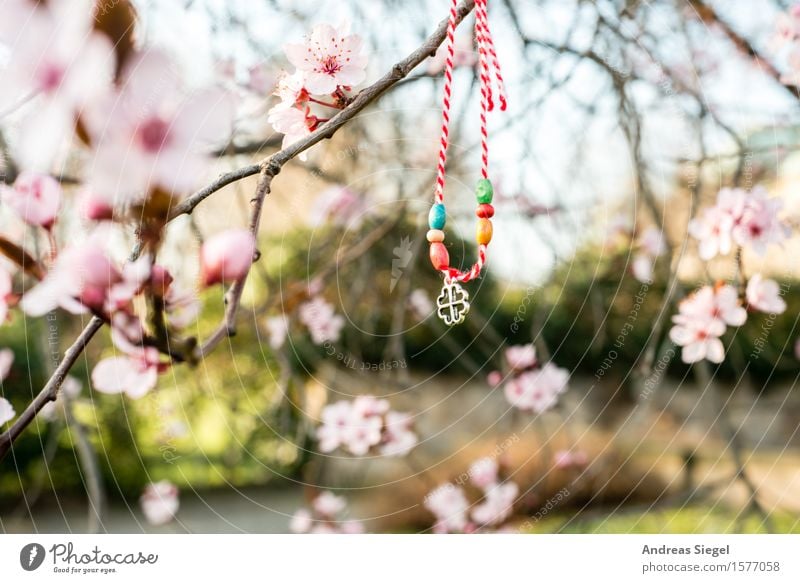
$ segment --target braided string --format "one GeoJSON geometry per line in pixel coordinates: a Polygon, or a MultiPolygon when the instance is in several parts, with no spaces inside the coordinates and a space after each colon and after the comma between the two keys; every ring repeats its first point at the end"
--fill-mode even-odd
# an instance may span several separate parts
{"type": "MultiPolygon", "coordinates": [[[[475,36],[478,49],[480,92],[481,177],[488,180],[489,172],[488,126],[487,115],[494,107],[491,77],[493,69],[501,111],[505,111],[507,106],[505,87],[488,21],[488,0],[475,0],[475,36]]],[[[452,0],[446,40],[446,58],[444,72],[444,84],[442,106],[442,125],[436,183],[434,197],[436,203],[443,203],[446,174],[447,151],[449,143],[449,131],[455,44],[455,34],[457,18],[457,0],[452,0]]],[[[486,245],[478,245],[478,261],[468,271],[461,271],[452,267],[442,270],[446,281],[455,281],[464,283],[479,277],[486,261],[486,245]]]]}
{"type": "Polygon", "coordinates": [[[457,0],[451,0],[451,7],[447,29],[446,48],[446,57],[444,73],[444,84],[442,104],[442,122],[435,194],[436,203],[443,203],[443,195],[445,184],[445,177],[448,145],[449,141],[449,130],[452,86],[455,45],[455,32],[457,24],[457,0]]]}

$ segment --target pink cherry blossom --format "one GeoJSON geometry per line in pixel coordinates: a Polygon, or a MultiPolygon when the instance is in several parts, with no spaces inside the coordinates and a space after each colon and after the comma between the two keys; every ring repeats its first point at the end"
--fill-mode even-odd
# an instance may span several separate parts
{"type": "Polygon", "coordinates": [[[237,71],[236,60],[232,58],[221,58],[215,60],[213,67],[215,72],[220,78],[226,82],[235,83],[237,71]]]}
{"type": "Polygon", "coordinates": [[[487,376],[487,381],[489,385],[493,388],[497,387],[502,383],[504,379],[503,374],[499,371],[494,370],[490,372],[487,376]]]}
{"type": "Polygon", "coordinates": [[[148,258],[144,257],[134,264],[130,264],[120,271],[105,253],[109,232],[105,229],[97,229],[84,241],[68,247],[60,253],[56,262],[41,282],[23,295],[20,305],[24,312],[30,316],[41,316],[58,307],[76,314],[85,313],[88,308],[99,311],[107,310],[112,311],[121,303],[128,302],[141,284],[142,272],[149,268],[148,258]]]}
{"type": "Polygon", "coordinates": [[[156,386],[158,374],[162,368],[158,350],[151,347],[144,347],[136,350],[129,350],[125,355],[109,357],[99,362],[94,368],[91,375],[92,384],[95,389],[106,394],[114,394],[123,393],[133,399],[141,398],[156,386]]]}
{"type": "Polygon", "coordinates": [[[92,3],[88,0],[78,0],[74,2],[29,3],[27,9],[17,2],[17,9],[7,10],[5,6],[0,42],[6,42],[10,52],[6,66],[0,75],[0,110],[5,110],[24,99],[36,96],[38,105],[22,120],[16,152],[17,161],[25,168],[47,171],[64,141],[73,133],[76,118],[92,103],[108,91],[113,76],[115,61],[113,47],[106,37],[92,30],[94,22],[92,3]]]}
{"type": "Polygon", "coordinates": [[[168,323],[174,328],[181,329],[186,327],[196,320],[200,312],[202,305],[195,289],[186,289],[177,283],[173,283],[168,289],[164,297],[166,314],[168,323]]]}
{"type": "Polygon", "coordinates": [[[180,506],[178,488],[169,481],[163,480],[158,482],[148,484],[140,498],[140,506],[147,522],[155,526],[160,526],[171,522],[174,518],[180,506]]]}
{"type": "Polygon", "coordinates": [[[339,523],[340,533],[345,534],[363,534],[365,531],[364,525],[360,522],[355,520],[346,520],[339,523]]]}
{"type": "Polygon", "coordinates": [[[737,291],[731,286],[726,284],[715,289],[708,286],[702,288],[681,302],[678,315],[673,316],[674,327],[670,330],[670,338],[676,344],[683,347],[682,358],[684,362],[691,363],[706,359],[717,364],[724,359],[724,348],[720,339],[728,326],[741,326],[746,320],[746,311],[740,304],[737,291]]]}
{"type": "Polygon", "coordinates": [[[204,287],[220,283],[231,283],[243,279],[247,274],[253,262],[256,249],[256,239],[250,231],[243,229],[232,229],[217,234],[206,241],[203,245],[200,253],[201,269],[201,280],[204,287]]]}
{"type": "Polygon", "coordinates": [[[740,326],[746,321],[747,315],[746,311],[741,305],[737,290],[732,286],[727,284],[717,287],[714,291],[714,308],[712,311],[712,317],[720,320],[725,324],[731,326],[740,326]]]}
{"type": "Polygon", "coordinates": [[[317,227],[327,222],[352,229],[360,228],[365,212],[365,207],[362,196],[345,186],[333,186],[323,191],[317,198],[308,217],[309,225],[317,227]]]}
{"type": "Polygon", "coordinates": [[[408,303],[409,307],[416,318],[420,320],[423,320],[432,314],[434,310],[434,306],[427,292],[423,289],[416,289],[409,294],[408,303]]]}
{"type": "Polygon", "coordinates": [[[168,269],[163,266],[155,263],[149,271],[149,277],[148,286],[154,296],[163,299],[169,294],[174,279],[168,269]]]}
{"type": "Polygon", "coordinates": [[[331,94],[339,87],[352,87],[362,82],[366,75],[367,56],[360,54],[362,43],[360,36],[347,34],[347,30],[338,30],[330,25],[323,24],[314,27],[311,33],[302,44],[285,44],[284,50],[289,60],[305,76],[305,85],[311,94],[331,94]]]}
{"type": "Polygon", "coordinates": [[[302,304],[298,309],[298,314],[300,321],[308,328],[312,341],[316,344],[321,345],[327,342],[336,342],[340,337],[341,331],[345,323],[344,318],[340,315],[335,314],[333,306],[321,297],[317,296],[302,304]]]}
{"type": "Polygon", "coordinates": [[[753,248],[758,254],[763,254],[770,244],[782,242],[786,238],[788,230],[784,222],[777,217],[782,207],[782,200],[768,198],[765,188],[757,187],[749,192],[739,189],[724,188],[719,192],[715,206],[705,210],[699,219],[693,219],[689,226],[689,232],[700,241],[699,255],[702,259],[709,260],[718,254],[725,255],[730,252],[733,243],[753,248]]]}
{"type": "Polygon", "coordinates": [[[0,397],[0,426],[1,426],[11,420],[17,415],[11,403],[7,399],[0,397]]]}
{"type": "Polygon", "coordinates": [[[361,418],[384,415],[390,410],[390,403],[385,399],[380,399],[371,395],[359,395],[352,401],[351,408],[352,414],[357,418],[361,418]]]}
{"type": "Polygon", "coordinates": [[[761,255],[765,253],[769,245],[781,243],[788,236],[788,228],[778,215],[783,206],[783,202],[776,198],[768,198],[766,190],[761,187],[756,187],[749,194],[732,230],[733,239],[742,246],[748,246],[761,255]]]}
{"type": "Polygon", "coordinates": [[[654,259],[648,255],[644,254],[637,254],[631,262],[631,271],[635,279],[643,283],[649,283],[653,281],[654,273],[654,259]]]}
{"type": "Polygon", "coordinates": [[[504,522],[511,514],[513,510],[513,505],[519,492],[518,484],[511,482],[507,482],[502,484],[496,484],[485,490],[484,500],[474,508],[472,512],[472,518],[476,523],[484,525],[495,525],[504,522]]]}
{"type": "Polygon", "coordinates": [[[267,318],[265,322],[269,339],[269,345],[274,350],[279,350],[284,344],[288,335],[288,321],[284,315],[267,318]]]}
{"type": "Polygon", "coordinates": [[[726,212],[716,207],[712,207],[704,211],[700,219],[693,219],[689,224],[689,233],[700,241],[699,252],[700,257],[705,260],[710,260],[718,254],[727,255],[732,247],[731,231],[735,220],[726,212]]]}
{"type": "Polygon", "coordinates": [[[276,84],[276,80],[271,68],[269,68],[264,62],[250,66],[248,70],[248,76],[246,88],[257,95],[266,95],[272,92],[276,84]]]}
{"type": "Polygon", "coordinates": [[[108,288],[103,306],[104,311],[112,314],[129,306],[132,300],[151,280],[151,261],[150,256],[145,254],[134,261],[126,262],[119,271],[119,276],[108,288]]]}
{"type": "Polygon", "coordinates": [[[771,50],[779,50],[787,44],[797,40],[800,35],[800,6],[796,5],[785,12],[780,13],[776,21],[775,26],[774,36],[770,44],[771,50]]]}
{"type": "Polygon", "coordinates": [[[499,470],[499,465],[495,459],[490,457],[485,457],[475,461],[469,468],[468,473],[473,484],[479,488],[486,489],[497,483],[499,470]]]}
{"type": "MultiPolygon", "coordinates": [[[[309,135],[316,125],[317,121],[316,117],[312,115],[308,107],[304,107],[300,108],[292,106],[287,106],[282,102],[269,110],[267,119],[277,133],[285,134],[282,143],[282,148],[285,148],[309,135]]],[[[304,152],[301,156],[301,160],[308,159],[304,152]]]]}
{"type": "Polygon", "coordinates": [[[313,524],[313,520],[310,512],[306,509],[298,509],[293,515],[289,524],[289,529],[292,533],[299,534],[308,533],[311,529],[313,524]]]}
{"type": "Polygon", "coordinates": [[[782,84],[789,85],[800,86],[800,46],[793,44],[789,50],[786,60],[788,65],[788,70],[780,75],[779,79],[782,84]]]}
{"type": "Polygon", "coordinates": [[[306,105],[309,99],[309,94],[305,87],[305,79],[303,73],[298,71],[292,74],[283,73],[276,84],[274,94],[280,98],[281,104],[284,108],[293,107],[302,107],[306,105]]]}
{"type": "Polygon", "coordinates": [[[342,447],[354,456],[364,456],[374,448],[378,447],[381,454],[388,456],[404,456],[416,445],[418,438],[411,429],[413,421],[411,414],[391,411],[387,400],[368,395],[362,395],[351,401],[339,401],[323,408],[321,415],[321,424],[317,431],[320,452],[327,453],[342,447]]]}
{"type": "Polygon", "coordinates": [[[746,288],[746,294],[747,302],[749,307],[765,313],[780,314],[784,312],[787,306],[781,295],[778,283],[771,279],[764,279],[760,274],[756,274],[750,278],[746,288]]]}
{"type": "Polygon", "coordinates": [[[585,452],[581,451],[561,450],[555,453],[553,457],[554,466],[559,469],[582,468],[588,463],[588,457],[585,452]]]}
{"type": "Polygon", "coordinates": [[[363,526],[359,521],[339,519],[347,510],[347,505],[344,498],[336,495],[329,491],[323,491],[312,501],[310,510],[303,508],[295,512],[289,523],[289,530],[294,533],[329,534],[359,534],[364,532],[363,526]]]}
{"type": "Polygon", "coordinates": [[[425,497],[424,506],[436,517],[436,524],[434,529],[437,533],[462,532],[468,527],[468,518],[467,514],[469,506],[464,490],[451,484],[443,484],[432,491],[425,497]]]}
{"type": "Polygon", "coordinates": [[[655,260],[667,251],[666,245],[662,231],[654,227],[649,227],[642,232],[636,240],[636,244],[638,251],[631,264],[631,270],[635,278],[639,281],[644,283],[648,283],[652,281],[655,260]]]}
{"type": "Polygon", "coordinates": [[[6,348],[0,350],[0,383],[7,378],[11,370],[14,360],[14,352],[10,349],[6,348]]]}
{"type": "Polygon", "coordinates": [[[568,372],[551,363],[547,363],[539,369],[526,372],[510,380],[505,387],[505,395],[510,404],[522,410],[542,413],[557,405],[559,395],[566,390],[569,377],[568,372]]]}
{"type": "Polygon", "coordinates": [[[86,220],[95,221],[112,220],[114,213],[114,203],[113,198],[104,195],[90,188],[83,188],[79,195],[79,206],[81,214],[86,220]]]}
{"type": "Polygon", "coordinates": [[[351,415],[348,424],[343,431],[343,439],[348,449],[353,455],[360,456],[366,455],[372,447],[379,444],[382,439],[382,430],[383,424],[382,419],[378,416],[363,416],[355,414],[351,411],[351,415]]]}
{"type": "Polygon", "coordinates": [[[337,401],[339,402],[324,407],[321,414],[322,425],[317,429],[317,437],[319,440],[319,448],[321,452],[326,453],[333,451],[345,442],[345,428],[349,425],[351,414],[351,404],[347,401],[337,401]]]}
{"type": "Polygon", "coordinates": [[[327,518],[333,518],[346,509],[347,504],[344,498],[336,495],[329,491],[322,491],[315,499],[312,503],[312,507],[316,513],[327,518]]]}
{"type": "Polygon", "coordinates": [[[390,411],[386,413],[385,422],[385,429],[383,437],[383,442],[380,448],[381,454],[385,456],[396,456],[401,457],[406,455],[415,447],[418,442],[418,437],[411,429],[413,422],[413,417],[408,413],[402,412],[390,411]]]}
{"type": "MultiPolygon", "coordinates": [[[[473,40],[471,35],[458,35],[456,38],[453,62],[454,68],[469,67],[474,67],[478,62],[478,56],[473,45],[473,40]]],[[[434,55],[429,59],[427,71],[428,75],[437,75],[443,71],[446,63],[447,51],[446,45],[441,44],[434,55]]]]}
{"type": "Polygon", "coordinates": [[[22,172],[15,181],[13,187],[0,187],[0,195],[2,202],[6,204],[26,223],[33,226],[38,226],[49,229],[53,226],[60,208],[63,194],[60,184],[51,176],[29,172],[22,172]]]}
{"type": "Polygon", "coordinates": [[[194,92],[186,99],[178,73],[179,69],[166,54],[154,49],[133,56],[126,65],[122,78],[119,94],[106,100],[88,120],[90,130],[97,144],[89,178],[91,188],[102,193],[117,193],[117,203],[140,202],[154,186],[176,196],[190,193],[210,165],[208,158],[200,152],[222,142],[230,136],[234,113],[234,100],[225,92],[216,88],[194,92]]]}
{"type": "Polygon", "coordinates": [[[536,352],[533,344],[525,344],[527,345],[509,346],[505,351],[505,358],[510,368],[515,371],[522,371],[532,367],[536,364],[536,352]]]}
{"type": "Polygon", "coordinates": [[[640,249],[652,257],[658,257],[664,254],[667,250],[663,232],[659,229],[655,227],[648,227],[640,234],[637,240],[637,244],[640,249]]]}
{"type": "Polygon", "coordinates": [[[673,326],[669,333],[670,338],[675,344],[683,347],[682,354],[682,360],[686,363],[693,363],[705,359],[715,363],[720,363],[724,358],[724,346],[719,338],[724,332],[724,327],[717,320],[693,320],[681,325],[673,326]]]}
{"type": "Polygon", "coordinates": [[[9,309],[9,305],[13,298],[12,277],[3,267],[0,267],[0,325],[4,324],[8,318],[9,309]]]}

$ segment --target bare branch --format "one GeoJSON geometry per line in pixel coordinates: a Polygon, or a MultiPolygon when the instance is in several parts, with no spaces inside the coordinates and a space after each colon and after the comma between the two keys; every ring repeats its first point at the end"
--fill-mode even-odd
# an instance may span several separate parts
{"type": "Polygon", "coordinates": [[[0,435],[0,460],[7,454],[13,442],[32,421],[35,417],[48,402],[56,400],[58,391],[67,375],[93,336],[104,324],[103,320],[94,316],[75,341],[66,351],[61,361],[41,391],[6,432],[0,435]]]}

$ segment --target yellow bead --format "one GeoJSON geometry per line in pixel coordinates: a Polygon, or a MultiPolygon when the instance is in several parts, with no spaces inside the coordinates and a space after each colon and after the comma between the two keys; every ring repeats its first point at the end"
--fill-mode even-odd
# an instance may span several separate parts
{"type": "Polygon", "coordinates": [[[483,218],[478,221],[476,233],[476,237],[478,245],[488,245],[492,238],[493,230],[492,222],[489,219],[483,218]]]}
{"type": "Polygon", "coordinates": [[[441,242],[445,239],[445,234],[442,230],[436,229],[432,229],[427,232],[427,240],[430,242],[441,242]]]}

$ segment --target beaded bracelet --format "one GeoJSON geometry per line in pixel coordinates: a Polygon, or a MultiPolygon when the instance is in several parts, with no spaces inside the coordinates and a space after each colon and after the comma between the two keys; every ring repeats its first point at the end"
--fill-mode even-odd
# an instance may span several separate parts
{"type": "Polygon", "coordinates": [[[506,99],[504,85],[488,22],[487,0],[475,0],[475,36],[478,47],[481,97],[480,122],[482,162],[481,177],[476,186],[477,216],[476,240],[478,245],[478,261],[467,271],[461,271],[450,266],[449,254],[444,244],[445,234],[443,230],[446,223],[446,210],[443,199],[449,130],[455,31],[457,24],[457,0],[452,0],[447,32],[442,113],[442,125],[436,185],[434,195],[435,201],[429,212],[429,229],[427,239],[430,243],[430,259],[434,268],[444,274],[444,285],[437,299],[437,314],[448,325],[452,326],[464,321],[469,310],[469,294],[460,284],[479,277],[486,260],[486,249],[493,236],[493,226],[490,219],[494,216],[492,184],[488,177],[488,142],[487,113],[494,108],[490,74],[493,69],[502,111],[506,110],[506,99]]]}

